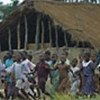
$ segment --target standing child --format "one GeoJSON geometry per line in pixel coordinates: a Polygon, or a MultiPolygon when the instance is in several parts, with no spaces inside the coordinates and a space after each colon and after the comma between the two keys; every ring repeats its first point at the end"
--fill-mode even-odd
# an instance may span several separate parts
{"type": "Polygon", "coordinates": [[[80,80],[80,69],[78,65],[78,61],[75,57],[72,61],[69,73],[69,78],[71,85],[71,87],[70,91],[72,95],[77,95],[78,91],[79,93],[80,80]]]}
{"type": "MultiPolygon", "coordinates": [[[[59,80],[60,74],[58,68],[57,70],[51,71],[51,74],[50,72],[52,86],[51,91],[52,95],[55,95],[55,91],[56,93],[59,85],[59,80]]],[[[51,68],[54,69],[57,65],[59,62],[58,63],[58,58],[57,54],[52,54],[51,61],[52,59],[52,63],[51,68]]]]}
{"type": "Polygon", "coordinates": [[[87,96],[92,96],[94,93],[94,79],[93,81],[95,67],[93,62],[90,58],[91,54],[87,52],[85,53],[84,54],[84,60],[82,62],[82,68],[83,80],[82,93],[87,96]]]}
{"type": "MultiPolygon", "coordinates": [[[[5,67],[5,69],[9,68],[14,62],[13,63],[12,53],[10,52],[8,52],[6,56],[5,63],[4,61],[5,67]]],[[[10,84],[10,79],[11,81],[10,75],[7,75],[4,83],[4,87],[5,97],[8,98],[8,88],[10,84]]]]}
{"type": "Polygon", "coordinates": [[[91,60],[93,61],[94,65],[95,67],[96,65],[95,71],[94,80],[95,88],[94,86],[94,91],[98,93],[99,92],[100,94],[100,64],[98,65],[96,64],[98,64],[96,60],[96,54],[94,52],[91,56],[91,60]]]}
{"type": "MultiPolygon", "coordinates": [[[[18,90],[20,90],[20,95],[22,97],[25,99],[28,99],[28,96],[26,92],[24,87],[24,83],[28,82],[27,81],[27,80],[24,74],[25,70],[24,72],[24,66],[22,66],[21,58],[22,58],[20,53],[19,52],[15,54],[15,56],[16,62],[15,60],[14,65],[13,63],[11,67],[10,65],[10,67],[6,69],[7,73],[11,74],[11,83],[13,84],[10,84],[8,94],[8,98],[12,95],[14,99],[15,97],[15,93],[14,95],[15,91],[15,90],[19,89],[18,90]]],[[[28,87],[27,84],[26,86],[28,87]]],[[[19,92],[19,91],[16,91],[18,92],[19,92]]]]}
{"type": "Polygon", "coordinates": [[[66,59],[65,55],[61,55],[60,61],[60,65],[59,63],[55,69],[58,69],[60,74],[59,81],[60,79],[60,83],[58,84],[60,84],[58,88],[58,92],[62,93],[60,92],[64,92],[68,93],[70,87],[69,84],[70,86],[69,82],[68,73],[69,67],[70,66],[66,65],[66,59]]]}
{"type": "Polygon", "coordinates": [[[42,92],[44,100],[45,100],[45,96],[46,92],[45,88],[47,79],[48,79],[48,76],[50,72],[49,65],[45,62],[45,58],[44,54],[42,54],[39,56],[39,60],[41,60],[36,64],[35,71],[37,74],[38,81],[38,85],[42,92]]]}

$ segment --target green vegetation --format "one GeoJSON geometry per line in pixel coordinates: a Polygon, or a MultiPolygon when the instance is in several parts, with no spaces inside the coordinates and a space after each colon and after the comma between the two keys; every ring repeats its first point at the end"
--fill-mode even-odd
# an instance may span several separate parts
{"type": "Polygon", "coordinates": [[[0,16],[0,19],[4,20],[18,6],[19,0],[11,0],[11,3],[6,5],[3,5],[3,3],[2,2],[0,2],[0,11],[1,13],[4,13],[0,16]],[[3,14],[4,14],[4,15],[3,14]],[[2,16],[3,15],[3,16],[2,16]]]}
{"type": "MultiPolygon", "coordinates": [[[[74,96],[67,95],[61,94],[63,95],[56,95],[54,99],[52,100],[100,100],[100,95],[96,95],[98,96],[91,98],[87,98],[83,97],[85,98],[81,97],[72,97],[74,96]]],[[[48,98],[48,100],[49,100],[49,99],[48,98]]]]}

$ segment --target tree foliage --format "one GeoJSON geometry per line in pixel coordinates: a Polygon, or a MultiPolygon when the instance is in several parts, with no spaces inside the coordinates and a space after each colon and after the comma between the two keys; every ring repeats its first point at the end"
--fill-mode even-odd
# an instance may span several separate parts
{"type": "Polygon", "coordinates": [[[3,5],[2,1],[1,3],[0,1],[0,11],[4,13],[3,19],[5,19],[14,9],[18,6],[19,0],[11,0],[11,3],[9,4],[3,5]]]}
{"type": "Polygon", "coordinates": [[[11,0],[13,8],[14,7],[16,7],[18,5],[19,1],[20,0],[11,0]]]}

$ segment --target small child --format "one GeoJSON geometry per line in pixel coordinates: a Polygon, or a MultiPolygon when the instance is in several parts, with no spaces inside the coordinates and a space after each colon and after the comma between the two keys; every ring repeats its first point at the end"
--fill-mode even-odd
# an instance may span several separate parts
{"type": "MultiPolygon", "coordinates": [[[[60,75],[59,70],[54,70],[55,71],[51,71],[51,74],[50,72],[52,86],[51,91],[52,95],[56,95],[55,94],[58,88],[59,84],[59,79],[60,75]]],[[[56,67],[58,63],[59,63],[57,54],[52,54],[52,59],[51,57],[52,61],[52,67],[51,65],[52,69],[54,69],[56,67]]]]}
{"type": "Polygon", "coordinates": [[[66,59],[65,55],[61,55],[60,59],[60,63],[56,66],[55,70],[57,70],[58,68],[60,76],[59,79],[59,84],[60,84],[58,88],[58,92],[60,93],[64,92],[62,93],[68,93],[69,89],[69,84],[70,86],[69,82],[68,75],[69,66],[67,65],[66,64],[66,59]]]}
{"type": "Polygon", "coordinates": [[[78,61],[75,57],[72,61],[71,66],[69,72],[69,79],[71,84],[71,88],[70,91],[72,95],[76,95],[79,91],[80,81],[80,68],[78,66],[78,61]]]}

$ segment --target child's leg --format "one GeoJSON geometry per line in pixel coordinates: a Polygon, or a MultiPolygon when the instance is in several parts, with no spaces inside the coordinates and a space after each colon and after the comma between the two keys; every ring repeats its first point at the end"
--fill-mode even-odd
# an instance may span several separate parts
{"type": "Polygon", "coordinates": [[[70,87],[69,80],[66,78],[64,78],[58,88],[58,91],[59,93],[66,92],[68,93],[70,87]]]}
{"type": "Polygon", "coordinates": [[[28,96],[23,89],[22,89],[18,91],[18,96],[21,98],[23,98],[23,100],[25,99],[26,100],[28,99],[28,96]]]}
{"type": "Polygon", "coordinates": [[[6,80],[4,83],[4,90],[5,96],[7,99],[8,88],[8,84],[6,80]]]}
{"type": "Polygon", "coordinates": [[[46,82],[42,79],[41,78],[38,82],[39,88],[41,89],[42,93],[45,93],[45,86],[46,82]]]}
{"type": "Polygon", "coordinates": [[[9,82],[8,87],[7,96],[8,100],[11,96],[12,94],[12,88],[9,82]]]}
{"type": "Polygon", "coordinates": [[[77,80],[73,82],[71,86],[71,93],[74,95],[76,95],[79,90],[79,88],[80,80],[77,80]]]}
{"type": "Polygon", "coordinates": [[[14,98],[15,91],[15,87],[13,83],[9,83],[8,86],[8,92],[7,97],[9,98],[11,98],[9,97],[14,98]]]}
{"type": "Polygon", "coordinates": [[[45,100],[45,88],[46,82],[43,78],[39,78],[41,79],[38,79],[38,85],[40,89],[42,92],[42,94],[43,100],[45,100]]]}

